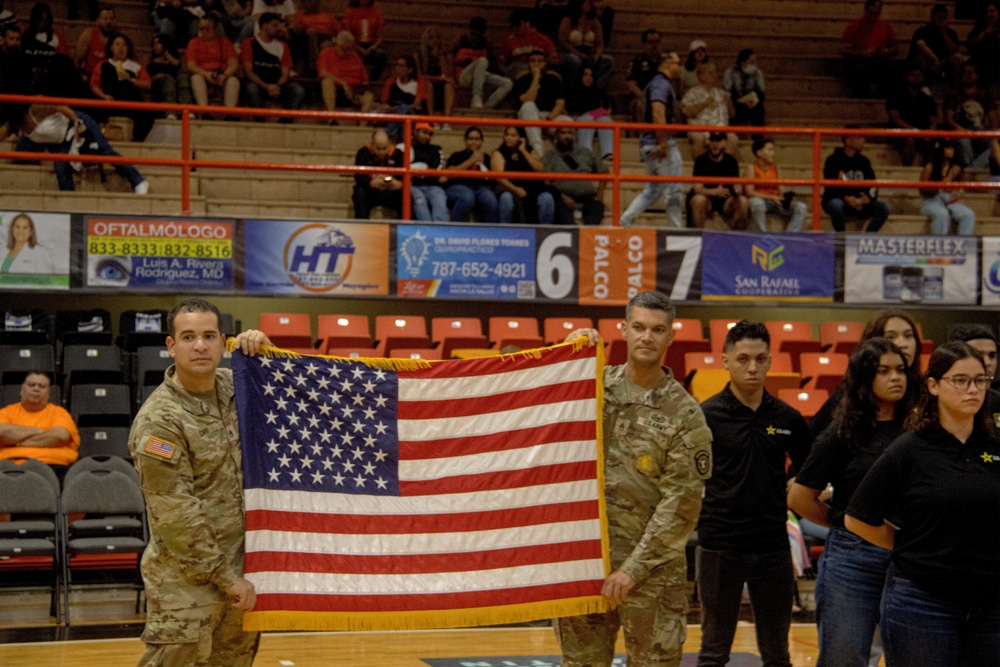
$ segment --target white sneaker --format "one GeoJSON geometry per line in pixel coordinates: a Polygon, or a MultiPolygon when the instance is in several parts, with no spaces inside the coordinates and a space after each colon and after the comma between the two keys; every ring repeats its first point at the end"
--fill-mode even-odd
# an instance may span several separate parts
{"type": "Polygon", "coordinates": [[[475,109],[482,108],[484,105],[482,97],[478,95],[473,95],[471,102],[471,108],[475,109]]]}
{"type": "MultiPolygon", "coordinates": [[[[82,136],[72,138],[68,153],[72,155],[79,155],[80,149],[86,141],[82,136]]],[[[69,163],[73,170],[77,172],[81,171],[83,166],[81,162],[75,161],[69,163]]]]}
{"type": "Polygon", "coordinates": [[[138,184],[134,186],[134,190],[135,194],[140,195],[146,195],[149,191],[149,185],[148,181],[144,180],[138,184]]]}

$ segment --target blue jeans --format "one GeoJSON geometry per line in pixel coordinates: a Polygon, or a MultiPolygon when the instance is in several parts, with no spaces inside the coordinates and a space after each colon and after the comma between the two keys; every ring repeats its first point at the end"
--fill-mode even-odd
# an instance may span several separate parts
{"type": "Polygon", "coordinates": [[[786,209],[780,204],[772,200],[759,197],[750,197],[749,204],[751,219],[755,230],[761,232],[767,232],[766,216],[770,214],[789,219],[786,229],[789,232],[798,232],[802,230],[803,224],[809,208],[803,201],[792,201],[790,208],[786,209]]]}
{"type": "Polygon", "coordinates": [[[846,230],[846,222],[847,218],[860,219],[870,219],[868,226],[863,231],[875,233],[881,228],[891,212],[891,207],[888,203],[880,201],[871,202],[860,209],[855,209],[846,205],[843,199],[833,198],[823,204],[824,209],[830,216],[832,225],[835,231],[842,232],[846,230]]]}
{"type": "MultiPolygon", "coordinates": [[[[678,229],[682,228],[682,215],[681,211],[682,197],[682,187],[680,183],[649,182],[630,204],[620,218],[622,226],[632,226],[639,215],[657,201],[662,194],[665,198],[667,221],[668,225],[678,229]]],[[[663,176],[681,176],[683,164],[681,155],[675,140],[671,138],[668,142],[668,153],[666,157],[657,158],[652,155],[656,149],[655,145],[640,146],[640,156],[645,165],[647,174],[663,176]]]]}
{"type": "Polygon", "coordinates": [[[976,220],[975,212],[967,206],[959,202],[949,204],[939,195],[924,199],[921,208],[922,214],[929,217],[932,235],[948,235],[951,220],[957,223],[957,235],[968,236],[973,234],[976,220]]]}
{"type": "MultiPolygon", "coordinates": [[[[77,110],[76,115],[83,122],[92,138],[92,143],[96,145],[96,150],[89,151],[110,156],[120,156],[117,152],[111,147],[104,135],[99,124],[87,114],[77,110]]],[[[69,153],[71,142],[64,142],[60,144],[37,144],[26,137],[21,135],[14,150],[35,152],[44,151],[58,153],[69,153]]],[[[72,192],[75,188],[73,176],[73,170],[69,162],[53,162],[59,190],[72,192]]],[[[127,180],[133,188],[145,180],[135,167],[127,164],[117,164],[113,166],[117,173],[127,180]]]]}
{"type": "Polygon", "coordinates": [[[830,530],[819,563],[815,590],[819,648],[816,667],[867,667],[873,636],[880,617],[879,607],[886,573],[891,555],[890,551],[874,545],[841,527],[835,527],[830,530]]]}
{"type": "MultiPolygon", "coordinates": [[[[577,130],[577,143],[581,146],[593,151],[593,142],[595,131],[598,137],[599,149],[598,157],[601,158],[613,154],[613,130],[609,129],[596,130],[592,128],[582,128],[577,130]]],[[[596,119],[587,114],[576,117],[577,122],[613,122],[613,118],[609,116],[602,116],[596,119]]]]}
{"type": "Polygon", "coordinates": [[[701,598],[702,620],[702,640],[697,663],[699,667],[724,667],[728,662],[738,620],[744,582],[748,588],[755,619],[756,639],[764,667],[791,667],[788,645],[794,590],[794,577],[790,551],[787,547],[779,551],[762,554],[709,550],[698,547],[696,551],[696,573],[701,598]]]}
{"type": "MultiPolygon", "coordinates": [[[[279,100],[282,107],[291,110],[300,109],[304,104],[307,94],[305,88],[296,81],[288,81],[280,88],[279,100]]],[[[242,85],[248,106],[255,108],[263,108],[269,98],[268,91],[247,78],[242,85]]],[[[290,118],[281,118],[285,122],[291,122],[290,118]]]]}
{"type": "MultiPolygon", "coordinates": [[[[549,225],[553,224],[555,212],[555,200],[550,192],[545,191],[538,194],[536,199],[537,205],[537,221],[525,220],[529,224],[549,225]]],[[[510,224],[513,222],[514,204],[514,194],[508,191],[501,194],[498,201],[499,209],[499,222],[502,224],[510,224]]]]}
{"type": "Polygon", "coordinates": [[[985,606],[973,606],[951,603],[925,591],[913,582],[901,576],[895,566],[890,565],[881,602],[882,629],[887,665],[891,667],[941,667],[956,665],[983,667],[1000,665],[1000,604],[985,606]]]}
{"type": "Polygon", "coordinates": [[[456,222],[465,222],[469,220],[469,216],[474,207],[478,206],[479,213],[478,222],[495,223],[499,220],[498,200],[496,195],[492,189],[484,185],[473,187],[462,184],[456,184],[448,187],[446,191],[447,198],[452,201],[451,215],[450,220],[456,222]]]}
{"type": "Polygon", "coordinates": [[[411,189],[412,205],[412,218],[419,221],[430,221],[443,222],[448,220],[447,195],[442,187],[435,185],[412,185],[411,189]]]}

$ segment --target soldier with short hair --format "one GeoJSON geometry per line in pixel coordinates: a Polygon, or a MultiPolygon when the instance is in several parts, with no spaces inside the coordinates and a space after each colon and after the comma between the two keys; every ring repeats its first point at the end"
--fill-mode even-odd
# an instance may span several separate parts
{"type": "MultiPolygon", "coordinates": [[[[604,476],[612,572],[605,580],[601,593],[615,608],[610,612],[557,619],[556,631],[563,651],[563,667],[611,667],[619,627],[623,627],[630,667],[679,666],[686,633],[686,544],[698,521],[705,481],[712,471],[711,445],[712,437],[698,404],[660,363],[673,338],[674,307],[663,293],[646,291],[635,296],[627,306],[623,333],[629,353],[625,365],[604,367],[604,476]]],[[[590,344],[599,343],[599,333],[592,328],[573,331],[566,340],[586,336],[590,344]]]]}
{"type": "MultiPolygon", "coordinates": [[[[218,309],[206,300],[192,299],[177,305],[168,316],[166,346],[175,363],[167,369],[164,381],[142,406],[132,426],[129,445],[145,497],[151,537],[142,559],[142,572],[149,608],[143,638],[147,648],[138,665],[181,667],[219,665],[235,667],[252,665],[259,639],[258,633],[242,631],[243,612],[255,605],[255,586],[244,578],[244,518],[241,453],[231,370],[218,368],[224,352],[224,337],[220,330],[218,309]]],[[[270,342],[261,331],[247,330],[236,337],[237,347],[250,356],[270,342]]]]}

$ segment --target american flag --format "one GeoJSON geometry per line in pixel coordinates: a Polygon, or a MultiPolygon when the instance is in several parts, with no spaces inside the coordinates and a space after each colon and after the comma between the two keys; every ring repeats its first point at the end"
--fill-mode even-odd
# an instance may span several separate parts
{"type": "Polygon", "coordinates": [[[246,629],[382,629],[470,626],[548,618],[604,610],[599,592],[607,569],[600,445],[602,359],[598,348],[568,344],[504,357],[431,363],[408,360],[371,360],[370,364],[353,359],[233,355],[233,365],[243,454],[246,513],[246,576],[257,588],[256,609],[244,617],[246,629]]]}

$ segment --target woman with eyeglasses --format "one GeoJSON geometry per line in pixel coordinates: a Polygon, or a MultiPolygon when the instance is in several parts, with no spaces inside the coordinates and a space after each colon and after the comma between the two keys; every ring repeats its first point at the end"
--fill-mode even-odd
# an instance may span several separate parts
{"type": "Polygon", "coordinates": [[[819,646],[816,666],[864,667],[868,664],[873,636],[879,620],[879,605],[890,554],[885,548],[868,543],[844,528],[844,513],[855,490],[868,471],[890,443],[903,433],[903,423],[919,391],[919,378],[908,368],[903,352],[887,338],[877,337],[862,342],[852,355],[842,384],[844,398],[836,408],[833,423],[817,439],[788,493],[788,506],[804,518],[830,529],[819,563],[815,591],[819,646]],[[834,487],[829,506],[819,499],[829,483],[834,487]]]}
{"type": "Polygon", "coordinates": [[[867,541],[893,551],[881,600],[881,627],[888,667],[943,667],[949,665],[1000,665],[1000,441],[983,405],[990,380],[981,353],[963,342],[950,342],[936,349],[930,359],[917,409],[906,418],[908,432],[895,441],[873,465],[850,500],[844,526],[867,541]]]}

